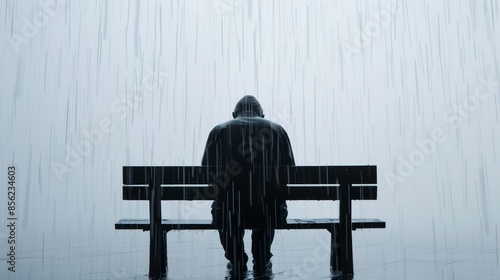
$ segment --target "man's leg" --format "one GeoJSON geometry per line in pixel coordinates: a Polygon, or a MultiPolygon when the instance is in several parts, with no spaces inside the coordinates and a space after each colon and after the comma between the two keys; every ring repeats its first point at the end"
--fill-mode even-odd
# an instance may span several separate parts
{"type": "Polygon", "coordinates": [[[273,214],[274,214],[274,219],[269,219],[269,217],[273,217],[273,215],[269,215],[269,213],[266,213],[265,217],[262,217],[262,221],[267,221],[259,224],[264,228],[260,229],[253,230],[252,235],[252,252],[254,260],[254,270],[258,269],[265,270],[270,268],[271,266],[270,260],[273,255],[271,252],[272,243],[274,239],[275,233],[275,227],[280,227],[286,223],[286,219],[288,214],[286,202],[278,205],[270,209],[276,209],[273,214]]]}
{"type": "Polygon", "coordinates": [[[274,229],[256,229],[252,231],[252,252],[254,260],[254,264],[262,265],[263,264],[267,264],[270,260],[273,255],[271,252],[271,246],[274,239],[275,231],[274,229]]]}
{"type": "Polygon", "coordinates": [[[236,272],[240,272],[246,270],[246,264],[248,257],[244,251],[244,244],[243,240],[244,232],[244,227],[238,226],[230,226],[236,223],[228,223],[229,217],[224,205],[221,203],[214,203],[212,206],[212,211],[213,223],[219,227],[219,238],[225,252],[225,256],[231,263],[231,268],[236,272]]]}
{"type": "Polygon", "coordinates": [[[243,271],[246,270],[246,264],[248,260],[248,257],[244,251],[244,243],[243,239],[244,235],[244,229],[236,230],[225,230],[219,230],[219,234],[221,242],[225,251],[225,256],[231,263],[233,270],[239,270],[243,271]]]}

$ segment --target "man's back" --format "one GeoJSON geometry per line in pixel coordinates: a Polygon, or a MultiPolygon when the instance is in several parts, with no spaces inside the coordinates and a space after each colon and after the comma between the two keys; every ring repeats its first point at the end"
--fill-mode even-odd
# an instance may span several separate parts
{"type": "Polygon", "coordinates": [[[280,185],[279,176],[280,168],[295,164],[289,139],[284,129],[278,124],[262,118],[251,112],[244,112],[234,119],[226,122],[215,127],[210,133],[202,163],[204,165],[213,165],[218,166],[221,172],[230,163],[235,171],[224,184],[216,184],[218,196],[216,200],[223,201],[230,197],[239,196],[240,206],[247,207],[261,206],[266,203],[275,202],[283,204],[284,200],[276,192],[280,185]]]}

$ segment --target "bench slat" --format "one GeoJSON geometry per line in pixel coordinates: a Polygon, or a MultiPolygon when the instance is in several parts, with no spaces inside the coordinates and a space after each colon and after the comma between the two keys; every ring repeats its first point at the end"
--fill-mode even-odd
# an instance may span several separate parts
{"type": "MultiPolygon", "coordinates": [[[[218,228],[211,224],[212,220],[189,220],[167,219],[162,219],[162,226],[164,230],[203,230],[216,229],[218,228]]],[[[322,218],[318,219],[287,219],[287,225],[280,229],[328,229],[334,226],[339,226],[340,224],[338,219],[333,219],[322,218]]],[[[122,230],[150,230],[150,219],[120,219],[115,225],[115,229],[122,230]]],[[[352,226],[353,230],[359,229],[378,228],[386,228],[386,223],[378,219],[352,219],[352,226]]]]}
{"type": "MultiPolygon", "coordinates": [[[[292,186],[287,188],[285,198],[287,201],[292,200],[339,200],[339,186],[320,187],[314,186],[292,186]]],[[[207,186],[195,187],[181,187],[167,186],[165,187],[161,187],[161,200],[213,200],[214,198],[212,188],[207,186]]],[[[123,200],[149,200],[149,186],[123,186],[123,200]]],[[[351,186],[351,200],[377,200],[377,186],[351,186]]]]}
{"type": "MultiPolygon", "coordinates": [[[[287,176],[289,184],[336,184],[340,180],[345,180],[352,184],[377,184],[377,175],[376,166],[290,166],[288,170],[287,176]]],[[[211,182],[210,174],[216,170],[215,167],[204,166],[123,166],[123,185],[138,185],[149,184],[149,179],[154,177],[159,178],[161,184],[207,184],[211,182]]]]}

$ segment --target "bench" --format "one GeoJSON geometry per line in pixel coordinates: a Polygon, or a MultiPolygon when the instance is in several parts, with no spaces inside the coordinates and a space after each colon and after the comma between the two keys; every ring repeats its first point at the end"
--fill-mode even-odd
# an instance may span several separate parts
{"type": "MultiPolygon", "coordinates": [[[[315,229],[327,229],[331,234],[331,243],[330,266],[331,272],[335,274],[353,275],[352,231],[357,229],[376,228],[385,228],[385,222],[377,219],[351,219],[351,200],[377,200],[377,173],[376,166],[289,166],[280,176],[285,176],[288,183],[283,189],[287,201],[320,200],[340,201],[339,206],[339,219],[295,219],[291,218],[287,219],[287,224],[277,229],[288,230],[315,229]]],[[[202,200],[214,200],[214,189],[210,182],[213,182],[213,168],[206,166],[169,166],[165,167],[143,166],[124,166],[123,171],[123,200],[149,200],[150,219],[122,219],[115,223],[115,230],[137,230],[150,231],[150,251],[149,276],[156,277],[166,275],[167,264],[167,233],[172,230],[217,230],[210,220],[180,220],[162,219],[161,206],[161,200],[179,201],[202,200]]]]}

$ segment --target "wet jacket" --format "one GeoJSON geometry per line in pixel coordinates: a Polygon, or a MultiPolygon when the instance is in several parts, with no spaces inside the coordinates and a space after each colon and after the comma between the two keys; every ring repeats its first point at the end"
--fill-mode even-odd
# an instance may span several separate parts
{"type": "Polygon", "coordinates": [[[245,212],[255,215],[279,216],[280,206],[284,204],[285,200],[280,190],[286,183],[280,176],[280,170],[286,170],[286,166],[295,165],[294,158],[289,138],[285,130],[278,124],[258,116],[252,112],[244,112],[234,119],[221,124],[213,128],[208,137],[202,161],[202,165],[216,166],[218,176],[212,176],[212,183],[215,189],[216,197],[212,208],[219,208],[224,206],[225,211],[237,212],[245,216],[245,212]]]}

